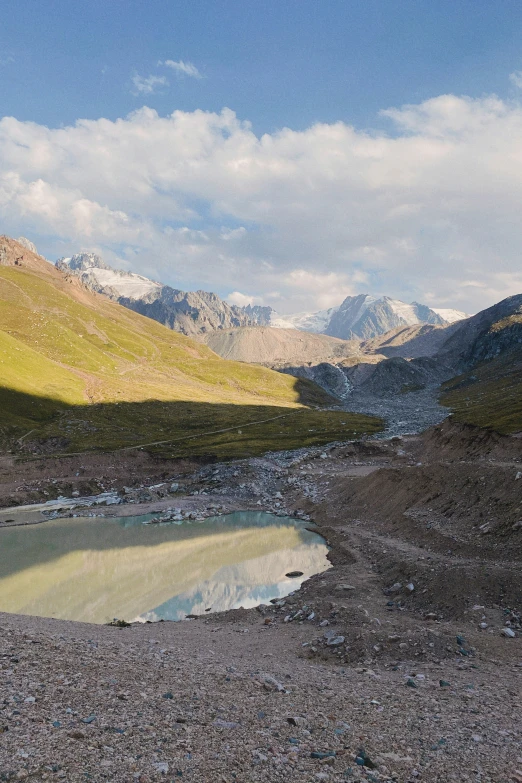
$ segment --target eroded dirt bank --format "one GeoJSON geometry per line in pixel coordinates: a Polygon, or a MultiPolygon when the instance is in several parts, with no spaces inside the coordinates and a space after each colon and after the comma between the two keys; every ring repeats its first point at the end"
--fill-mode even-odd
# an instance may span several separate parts
{"type": "Polygon", "coordinates": [[[182,622],[115,628],[1,614],[0,659],[3,704],[0,713],[0,779],[146,781],[167,780],[232,781],[473,781],[500,783],[522,780],[520,704],[522,666],[521,633],[522,450],[520,438],[503,438],[447,422],[424,436],[281,454],[225,465],[156,463],[144,454],[120,464],[110,457],[28,464],[20,481],[20,467],[3,462],[0,491],[9,505],[64,494],[115,488],[129,502],[106,509],[107,514],[137,513],[174,506],[200,516],[241,507],[308,515],[319,525],[331,548],[332,569],[307,581],[299,592],[275,604],[182,622]]]}

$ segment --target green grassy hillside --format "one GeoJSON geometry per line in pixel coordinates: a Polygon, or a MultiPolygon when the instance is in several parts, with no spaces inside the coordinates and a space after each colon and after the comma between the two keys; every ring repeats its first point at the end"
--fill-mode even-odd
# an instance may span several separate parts
{"type": "Polygon", "coordinates": [[[324,442],[380,429],[380,421],[369,417],[312,410],[307,406],[322,406],[330,401],[316,385],[260,367],[223,360],[206,347],[81,287],[76,279],[61,272],[14,241],[0,237],[0,434],[12,444],[23,436],[26,443],[58,437],[63,451],[79,451],[95,448],[111,449],[173,439],[184,447],[169,447],[170,453],[191,453],[187,437],[294,413],[275,432],[273,422],[251,428],[248,439],[239,444],[239,434],[197,439],[198,452],[235,456],[237,452],[259,453],[271,447],[282,448],[324,442]]]}
{"type": "Polygon", "coordinates": [[[479,365],[472,370],[445,383],[442,387],[441,403],[452,409],[456,420],[482,427],[492,429],[504,434],[522,432],[522,356],[509,355],[479,365]]]}

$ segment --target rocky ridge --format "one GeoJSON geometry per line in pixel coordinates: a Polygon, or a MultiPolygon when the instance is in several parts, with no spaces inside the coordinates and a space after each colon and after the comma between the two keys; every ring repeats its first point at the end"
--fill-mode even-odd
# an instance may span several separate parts
{"type": "Polygon", "coordinates": [[[191,337],[195,337],[216,330],[268,323],[271,309],[255,306],[239,307],[228,303],[215,294],[204,291],[188,292],[179,290],[134,273],[114,269],[108,265],[97,254],[87,253],[80,253],[68,258],[59,259],[55,264],[60,270],[75,273],[89,289],[107,296],[125,307],[155,320],[167,327],[191,337]]]}
{"type": "Polygon", "coordinates": [[[214,330],[260,325],[324,334],[341,339],[370,339],[388,332],[393,329],[423,324],[446,325],[467,316],[457,310],[435,309],[416,303],[409,304],[387,297],[378,298],[365,294],[347,297],[340,306],[313,313],[300,313],[292,315],[279,315],[269,307],[253,306],[240,307],[229,304],[215,294],[202,291],[184,292],[151,280],[143,276],[110,267],[96,254],[83,252],[57,261],[56,265],[62,270],[66,268],[79,276],[83,283],[98,293],[106,295],[123,305],[154,319],[171,328],[191,336],[208,333],[214,330]]]}

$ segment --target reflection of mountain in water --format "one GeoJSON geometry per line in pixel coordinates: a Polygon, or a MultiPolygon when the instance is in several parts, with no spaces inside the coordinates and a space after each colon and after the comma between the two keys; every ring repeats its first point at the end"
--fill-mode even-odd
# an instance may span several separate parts
{"type": "Polygon", "coordinates": [[[203,581],[190,590],[174,596],[151,612],[146,612],[139,620],[182,620],[188,614],[204,614],[206,609],[210,608],[214,611],[223,611],[239,607],[250,608],[288,594],[292,590],[297,589],[304,580],[314,573],[323,570],[328,564],[320,566],[324,560],[325,546],[321,543],[310,543],[286,549],[231,566],[225,566],[217,571],[210,580],[203,581]],[[284,576],[290,570],[299,570],[303,572],[303,577],[291,579],[284,576]]]}
{"type": "Polygon", "coordinates": [[[129,518],[58,519],[34,526],[0,529],[0,611],[103,623],[115,617],[128,619],[138,617],[179,599],[178,616],[182,607],[191,604],[188,613],[202,613],[209,605],[216,609],[237,605],[251,605],[259,594],[260,602],[290,592],[299,581],[286,579],[284,574],[290,570],[302,570],[306,577],[330,567],[326,558],[327,549],[319,536],[304,529],[300,523],[258,512],[243,512],[224,517],[211,518],[200,524],[168,525],[144,525],[129,518]]]}

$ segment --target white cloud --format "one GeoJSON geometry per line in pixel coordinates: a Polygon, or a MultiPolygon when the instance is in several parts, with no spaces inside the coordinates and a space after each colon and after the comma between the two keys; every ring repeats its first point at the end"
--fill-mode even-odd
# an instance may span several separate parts
{"type": "Polygon", "coordinates": [[[513,72],[509,75],[509,79],[512,84],[517,88],[522,89],[522,71],[518,70],[513,72]]]}
{"type": "Polygon", "coordinates": [[[240,307],[244,307],[248,305],[252,306],[258,304],[262,304],[262,300],[261,297],[256,297],[251,295],[247,295],[242,293],[238,291],[232,291],[226,298],[229,303],[240,307]]]}
{"type": "Polygon", "coordinates": [[[520,204],[522,199],[522,107],[493,96],[476,99],[446,95],[417,104],[386,110],[385,115],[393,125],[393,135],[358,130],[344,123],[316,124],[301,132],[286,128],[259,137],[228,108],[219,113],[176,111],[166,118],[145,107],[120,120],[79,120],[74,126],[54,129],[5,116],[0,122],[0,216],[3,232],[31,237],[50,256],[94,246],[109,259],[119,257],[130,268],[179,287],[195,286],[274,305],[280,313],[337,305],[346,294],[367,291],[473,312],[522,289],[520,204]]]}
{"type": "Polygon", "coordinates": [[[169,83],[165,76],[161,76],[151,75],[147,77],[143,77],[137,74],[132,77],[133,88],[132,91],[134,95],[149,95],[155,93],[160,88],[169,86],[169,83]]]}
{"type": "Polygon", "coordinates": [[[170,60],[159,61],[157,66],[164,66],[170,68],[175,71],[176,75],[181,76],[187,76],[198,79],[202,79],[203,77],[197,67],[192,62],[185,62],[182,60],[176,61],[170,60]]]}

